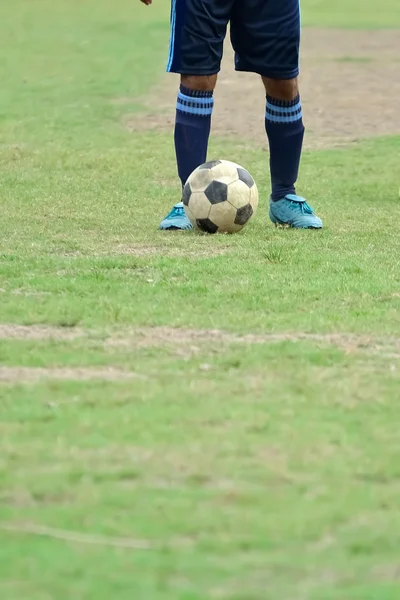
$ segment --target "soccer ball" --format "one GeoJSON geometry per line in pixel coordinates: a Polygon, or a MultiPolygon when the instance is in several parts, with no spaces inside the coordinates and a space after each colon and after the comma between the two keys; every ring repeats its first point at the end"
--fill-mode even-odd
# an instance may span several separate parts
{"type": "Polygon", "coordinates": [[[239,165],[229,161],[217,160],[200,165],[189,177],[183,190],[183,202],[186,214],[193,226],[208,233],[234,233],[240,231],[249,221],[257,209],[259,196],[257,187],[253,178],[248,171],[239,165]]]}

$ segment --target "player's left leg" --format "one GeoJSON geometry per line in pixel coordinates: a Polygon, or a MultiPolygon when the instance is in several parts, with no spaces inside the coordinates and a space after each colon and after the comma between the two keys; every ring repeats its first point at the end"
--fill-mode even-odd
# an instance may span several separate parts
{"type": "Polygon", "coordinates": [[[270,150],[270,167],[272,190],[270,201],[270,217],[273,223],[289,225],[298,228],[311,228],[318,229],[322,227],[322,222],[303,198],[296,194],[295,184],[298,177],[304,134],[301,103],[297,78],[280,80],[271,78],[262,77],[267,96],[265,124],[270,150]]]}
{"type": "Polygon", "coordinates": [[[233,45],[236,51],[236,69],[240,71],[249,71],[259,73],[262,77],[266,89],[267,97],[265,125],[270,147],[270,167],[272,190],[270,202],[270,217],[275,224],[284,224],[299,228],[322,228],[322,222],[303,198],[296,194],[295,184],[298,176],[304,133],[301,103],[298,87],[300,28],[300,12],[298,0],[245,0],[237,5],[231,29],[233,45]]]}

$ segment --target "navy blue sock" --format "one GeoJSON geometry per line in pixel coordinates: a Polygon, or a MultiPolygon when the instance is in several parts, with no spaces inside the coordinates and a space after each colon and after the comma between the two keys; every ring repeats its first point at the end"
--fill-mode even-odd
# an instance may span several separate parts
{"type": "Polygon", "coordinates": [[[281,199],[288,194],[295,194],[295,184],[297,180],[303,143],[304,129],[300,97],[299,94],[294,100],[290,101],[277,100],[267,95],[267,102],[265,123],[270,149],[270,164],[272,191],[271,199],[275,201],[281,199]]]}
{"type": "Polygon", "coordinates": [[[191,90],[181,85],[177,102],[175,133],[175,146],[178,172],[183,187],[188,178],[197,167],[206,162],[208,143],[211,125],[211,117],[214,103],[213,96],[213,92],[191,90]]]}

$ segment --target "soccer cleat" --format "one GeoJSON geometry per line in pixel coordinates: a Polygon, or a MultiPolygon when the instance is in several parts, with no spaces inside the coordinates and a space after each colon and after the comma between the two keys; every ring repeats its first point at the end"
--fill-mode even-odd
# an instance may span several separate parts
{"type": "Polygon", "coordinates": [[[294,228],[321,229],[323,226],[321,219],[315,215],[314,211],[307,203],[305,199],[293,194],[289,194],[280,200],[276,201],[270,200],[270,220],[277,225],[286,225],[294,228]]]}
{"type": "Polygon", "coordinates": [[[183,203],[179,202],[174,206],[169,214],[165,218],[161,223],[159,227],[160,230],[191,230],[193,227],[185,212],[183,203]]]}

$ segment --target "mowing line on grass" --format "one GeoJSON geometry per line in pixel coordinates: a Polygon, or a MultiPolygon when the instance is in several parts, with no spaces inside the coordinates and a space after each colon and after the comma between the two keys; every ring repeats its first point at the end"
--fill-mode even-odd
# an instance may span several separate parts
{"type": "Polygon", "coordinates": [[[57,529],[55,528],[28,523],[20,524],[4,523],[0,523],[0,530],[27,535],[41,536],[82,544],[86,544],[102,546],[111,546],[119,548],[127,548],[139,550],[153,550],[161,547],[176,548],[181,548],[193,546],[193,541],[188,539],[182,538],[174,539],[168,542],[160,544],[153,543],[148,540],[144,540],[129,538],[111,537],[102,535],[88,534],[74,531],[57,529]]]}
{"type": "Polygon", "coordinates": [[[30,367],[14,367],[2,366],[0,369],[0,383],[32,383],[37,382],[43,379],[70,380],[77,380],[81,381],[98,379],[96,380],[114,381],[112,382],[134,378],[147,379],[144,375],[122,370],[114,367],[91,368],[85,367],[71,368],[63,367],[50,368],[30,367]]]}

